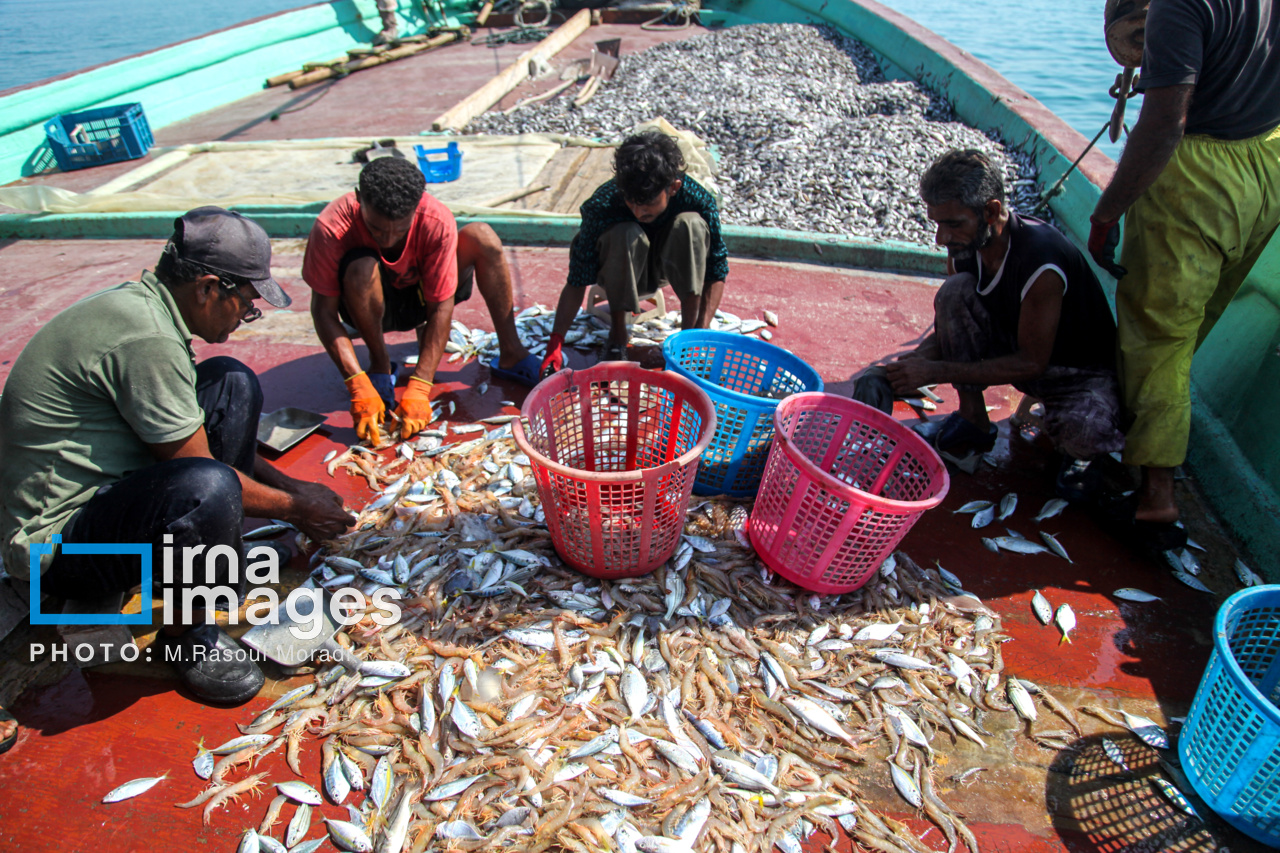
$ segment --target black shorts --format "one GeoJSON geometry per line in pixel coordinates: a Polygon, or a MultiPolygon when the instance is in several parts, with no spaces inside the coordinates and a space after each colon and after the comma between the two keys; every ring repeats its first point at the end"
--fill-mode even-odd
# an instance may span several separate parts
{"type": "MultiPolygon", "coordinates": [[[[410,331],[425,323],[427,316],[421,286],[395,287],[396,274],[382,262],[378,251],[370,248],[355,248],[346,253],[339,264],[338,279],[340,289],[348,266],[355,261],[367,257],[378,258],[384,299],[383,331],[410,331]]],[[[460,273],[454,300],[454,305],[467,301],[472,295],[474,279],[474,267],[460,273]]],[[[339,307],[339,318],[350,327],[355,325],[344,303],[340,298],[339,307]]]]}

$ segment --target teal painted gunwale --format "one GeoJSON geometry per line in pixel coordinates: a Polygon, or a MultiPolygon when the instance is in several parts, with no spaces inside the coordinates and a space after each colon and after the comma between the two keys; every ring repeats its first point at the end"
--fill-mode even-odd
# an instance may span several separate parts
{"type": "MultiPolygon", "coordinates": [[[[0,180],[14,180],[15,152],[28,152],[42,137],[41,124],[20,126],[38,114],[40,124],[53,113],[142,99],[154,128],[257,92],[263,78],[335,55],[366,41],[377,20],[373,0],[339,0],[279,15],[0,98],[0,180]]],[[[1280,578],[1280,431],[1251,426],[1280,423],[1280,396],[1258,392],[1279,387],[1280,361],[1270,357],[1280,342],[1280,240],[1274,240],[1196,359],[1192,443],[1188,463],[1215,510],[1254,558],[1254,566],[1272,582],[1280,578]]],[[[824,22],[863,41],[885,60],[890,74],[915,79],[946,94],[963,120],[1033,154],[1046,186],[1060,178],[1086,141],[1040,105],[976,59],[873,0],[712,0],[702,15],[708,25],[765,22],[824,22]]],[[[726,241],[734,254],[825,264],[941,273],[943,255],[929,247],[865,240],[834,239],[811,233],[727,226],[726,241]]],[[[129,214],[45,214],[0,216],[0,238],[163,238],[179,211],[129,214]]],[[[1087,156],[1050,204],[1061,226],[1079,244],[1084,244],[1086,222],[1114,164],[1096,151],[1087,156]]],[[[497,216],[472,218],[491,223],[505,241],[516,244],[565,245],[577,230],[578,218],[530,218],[497,216]]],[[[278,237],[306,235],[319,205],[293,208],[241,208],[278,237]]],[[[403,8],[410,30],[423,24],[403,8]]],[[[476,4],[450,0],[451,11],[476,4]]]]}

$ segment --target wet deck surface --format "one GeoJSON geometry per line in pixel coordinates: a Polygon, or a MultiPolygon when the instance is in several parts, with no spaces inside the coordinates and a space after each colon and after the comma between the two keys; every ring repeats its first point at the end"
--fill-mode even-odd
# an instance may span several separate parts
{"type": "MultiPolygon", "coordinates": [[[[1069,706],[1123,707],[1162,722],[1186,714],[1211,648],[1211,627],[1217,604],[1237,586],[1229,568],[1236,554],[1184,485],[1180,493],[1191,536],[1206,546],[1204,580],[1218,595],[1197,593],[1127,553],[1076,508],[1039,528],[1030,520],[1050,496],[1055,460],[1049,451],[1011,434],[1006,419],[1018,399],[1010,389],[991,389],[987,397],[1002,428],[996,467],[954,476],[946,503],[915,526],[901,547],[923,566],[938,560],[999,613],[1012,641],[1003,647],[1007,671],[1042,685],[1069,706]],[[1008,525],[1030,537],[1040,528],[1057,533],[1075,563],[1046,555],[990,554],[956,508],[974,498],[998,499],[1012,490],[1020,502],[1008,525]],[[1036,622],[1028,602],[1038,588],[1056,605],[1069,602],[1080,619],[1071,645],[1059,645],[1059,632],[1036,622]],[[1163,597],[1152,604],[1122,603],[1110,594],[1131,585],[1163,597]]],[[[23,724],[18,745],[0,760],[0,836],[7,849],[125,851],[148,849],[233,850],[243,829],[260,821],[267,799],[251,799],[220,812],[206,828],[195,813],[172,808],[203,787],[188,768],[196,740],[221,743],[269,702],[266,694],[237,710],[206,708],[177,692],[164,664],[135,664],[85,672],[31,653],[30,642],[54,642],[50,632],[15,635],[4,647],[3,690],[36,679],[21,697],[0,695],[23,724]],[[112,807],[99,804],[102,794],[126,780],[170,771],[171,778],[148,795],[112,807]]],[[[939,794],[965,816],[986,851],[1115,851],[1136,838],[1166,832],[1158,849],[1213,850],[1220,839],[1236,851],[1262,848],[1215,822],[1212,833],[1188,826],[1142,777],[1157,770],[1154,752],[1092,716],[1078,715],[1086,735],[1067,753],[1039,747],[1022,736],[1002,738],[985,753],[968,741],[946,746],[940,780],[977,765],[991,768],[966,788],[947,783],[939,794]],[[1099,750],[1103,732],[1121,744],[1135,772],[1117,776],[1099,750]]],[[[936,279],[734,258],[723,308],[752,317],[768,307],[782,316],[775,340],[817,367],[831,391],[848,393],[850,376],[872,359],[909,347],[928,325],[936,279]]],[[[416,132],[525,48],[458,47],[355,74],[313,104],[272,122],[270,115],[321,93],[274,90],[160,131],[159,144],[221,139],[299,138],[373,133],[378,136],[416,132]],[[376,122],[361,108],[377,99],[376,122]]],[[[370,494],[362,479],[324,476],[323,455],[353,440],[344,388],[310,328],[299,241],[276,242],[275,274],[295,299],[292,310],[273,312],[220,347],[197,344],[198,357],[232,354],[259,372],[268,410],[293,405],[326,414],[326,427],[275,461],[296,477],[327,481],[356,504],[370,494]]],[[[0,379],[39,325],[83,295],[135,277],[158,257],[161,241],[50,241],[0,243],[0,262],[8,273],[0,288],[0,379]]],[[[568,266],[564,249],[510,248],[517,308],[554,302],[568,266]]],[[[483,398],[473,390],[488,370],[474,363],[441,366],[439,392],[457,402],[456,422],[498,413],[500,400],[523,401],[523,388],[496,381],[483,398]]],[[[872,761],[857,780],[872,807],[907,821],[931,849],[946,849],[937,827],[909,812],[893,790],[882,762],[872,761]]],[[[624,53],[657,38],[632,27],[604,27],[587,33],[563,57],[585,56],[592,40],[622,35],[624,53]]],[[[100,184],[137,163],[42,179],[78,191],[100,184]]],[[[478,297],[454,315],[470,326],[491,327],[478,297]]],[[[271,779],[292,778],[279,752],[262,762],[271,779]]],[[[392,336],[394,359],[413,353],[409,335],[392,336]]],[[[318,775],[319,750],[306,749],[303,761],[310,779],[318,775]]],[[[950,389],[940,389],[946,401],[937,415],[954,408],[950,389]]],[[[570,359],[581,367],[595,358],[581,352],[570,359]]],[[[341,811],[327,804],[317,811],[340,818],[341,811]]],[[[900,405],[899,419],[916,418],[900,405]]],[[[272,682],[268,694],[289,686],[272,682]]],[[[1049,721],[1036,730],[1064,727],[1049,721]]]]}

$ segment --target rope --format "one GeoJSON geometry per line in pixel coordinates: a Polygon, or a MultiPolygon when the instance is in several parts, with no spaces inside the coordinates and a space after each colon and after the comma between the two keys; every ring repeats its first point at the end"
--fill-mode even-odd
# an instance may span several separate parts
{"type": "MultiPolygon", "coordinates": [[[[1031,212],[1033,215],[1046,208],[1050,200],[1060,194],[1063,184],[1098,141],[1104,133],[1108,132],[1111,126],[1111,119],[1107,120],[1085,148],[1068,169],[1054,184],[1050,189],[1043,193],[1039,202],[1031,212]]],[[[1115,83],[1109,88],[1109,95],[1117,101],[1131,99],[1137,95],[1135,78],[1128,93],[1120,91],[1122,77],[1118,75],[1115,83]]],[[[1121,126],[1123,133],[1127,136],[1129,132],[1128,124],[1124,122],[1121,126]]]]}
{"type": "Polygon", "coordinates": [[[667,11],[655,18],[642,24],[640,29],[651,30],[681,30],[689,27],[700,11],[701,0],[669,0],[667,11]],[[660,26],[656,25],[669,19],[676,23],[660,26]]]}
{"type": "MultiPolygon", "coordinates": [[[[1040,201],[1031,212],[1032,216],[1047,207],[1049,201],[1061,192],[1062,185],[1072,173],[1105,132],[1109,131],[1110,121],[1107,121],[1101,128],[1064,174],[1054,184],[1049,190],[1042,194],[1040,201]]],[[[1123,128],[1127,136],[1128,130],[1127,123],[1123,128]]]]}
{"type": "Polygon", "coordinates": [[[541,41],[551,33],[551,27],[520,27],[516,29],[494,33],[475,43],[487,46],[498,46],[506,44],[515,44],[535,42],[541,41]]]}

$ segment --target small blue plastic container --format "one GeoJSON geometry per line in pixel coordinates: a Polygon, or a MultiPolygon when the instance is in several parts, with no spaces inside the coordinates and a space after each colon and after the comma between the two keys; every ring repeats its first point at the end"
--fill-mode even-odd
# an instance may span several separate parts
{"type": "Polygon", "coordinates": [[[462,162],[462,153],[459,149],[457,142],[449,142],[445,148],[429,149],[421,145],[414,145],[419,167],[423,173],[428,183],[452,182],[461,176],[462,162]]]}
{"type": "Polygon", "coordinates": [[[144,156],[153,144],[153,138],[141,103],[131,103],[55,116],[44,124],[44,128],[49,146],[60,169],[70,171],[144,156]]]}
{"type": "Polygon", "coordinates": [[[1280,585],[1247,588],[1231,596],[1221,607],[1215,620],[1214,649],[1177,744],[1182,766],[1196,793],[1226,821],[1256,840],[1273,847],[1280,846],[1280,712],[1276,704],[1280,697],[1280,585]]]}
{"type": "Polygon", "coordinates": [[[795,393],[823,390],[823,383],[816,370],[802,360],[783,349],[749,336],[705,330],[686,330],[669,337],[662,343],[667,368],[689,378],[710,397],[717,414],[717,429],[710,445],[704,452],[693,491],[701,495],[754,496],[758,490],[774,435],[774,412],[781,400],[795,393]]]}

